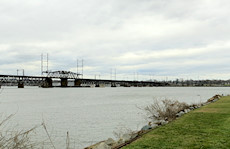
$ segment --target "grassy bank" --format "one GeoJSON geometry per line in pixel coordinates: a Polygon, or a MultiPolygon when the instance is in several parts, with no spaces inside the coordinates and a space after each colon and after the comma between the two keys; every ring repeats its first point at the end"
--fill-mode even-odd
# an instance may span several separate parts
{"type": "Polygon", "coordinates": [[[211,148],[215,149],[220,148],[230,148],[230,140],[229,142],[230,136],[230,96],[223,97],[216,102],[205,106],[195,110],[168,124],[159,128],[153,130],[134,142],[127,146],[122,149],[142,149],[149,148],[153,149],[157,148],[161,149],[172,148],[179,148],[183,149],[188,148],[211,148]]]}

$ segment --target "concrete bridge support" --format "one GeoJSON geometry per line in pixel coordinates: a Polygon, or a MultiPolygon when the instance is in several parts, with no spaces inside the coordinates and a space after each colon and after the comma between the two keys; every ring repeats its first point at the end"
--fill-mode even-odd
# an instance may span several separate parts
{"type": "Polygon", "coordinates": [[[61,78],[61,87],[67,87],[68,85],[68,79],[66,78],[61,78]]]}
{"type": "Polygon", "coordinates": [[[99,83],[95,83],[95,87],[100,87],[100,84],[99,83]]]}
{"type": "Polygon", "coordinates": [[[51,87],[53,87],[53,82],[51,78],[45,78],[45,80],[42,86],[42,87],[46,88],[51,87]]]}
{"type": "Polygon", "coordinates": [[[117,87],[116,84],[117,83],[111,83],[111,87],[117,87]]]}
{"type": "Polygon", "coordinates": [[[126,83],[125,82],[124,87],[130,87],[132,86],[128,83],[126,83]]]}
{"type": "Polygon", "coordinates": [[[82,80],[75,79],[74,84],[74,86],[79,87],[80,87],[82,82],[80,81],[82,80]]]}
{"type": "Polygon", "coordinates": [[[18,88],[24,88],[24,82],[21,80],[19,80],[18,84],[18,88]]]}

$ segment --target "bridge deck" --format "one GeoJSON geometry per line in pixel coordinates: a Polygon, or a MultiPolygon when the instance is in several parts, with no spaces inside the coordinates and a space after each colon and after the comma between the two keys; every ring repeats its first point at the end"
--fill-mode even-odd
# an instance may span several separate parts
{"type": "Polygon", "coordinates": [[[76,80],[80,81],[80,84],[96,84],[94,85],[103,84],[109,84],[113,85],[117,84],[124,85],[131,85],[136,86],[138,85],[143,86],[147,85],[156,86],[160,86],[164,85],[160,82],[144,81],[134,81],[120,80],[116,80],[98,79],[82,79],[73,77],[65,76],[32,76],[14,75],[0,75],[0,85],[9,84],[13,84],[20,83],[24,82],[24,84],[30,86],[32,83],[33,87],[34,85],[41,86],[41,84],[47,83],[51,84],[48,86],[52,86],[52,79],[60,79],[62,84],[64,80],[66,85],[63,86],[67,86],[68,79],[76,80]]]}

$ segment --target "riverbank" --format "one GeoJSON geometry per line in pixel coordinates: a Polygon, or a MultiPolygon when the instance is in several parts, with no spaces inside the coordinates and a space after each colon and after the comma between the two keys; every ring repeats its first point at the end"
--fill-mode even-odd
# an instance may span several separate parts
{"type": "Polygon", "coordinates": [[[230,144],[229,140],[230,134],[229,135],[230,129],[230,96],[222,97],[222,98],[214,103],[204,106],[189,113],[184,115],[178,119],[168,124],[153,130],[143,136],[129,145],[122,148],[124,149],[132,149],[155,148],[230,148],[230,144]]]}

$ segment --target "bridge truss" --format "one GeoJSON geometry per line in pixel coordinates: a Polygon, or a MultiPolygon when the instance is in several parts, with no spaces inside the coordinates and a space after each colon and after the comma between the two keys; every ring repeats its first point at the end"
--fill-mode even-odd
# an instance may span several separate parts
{"type": "Polygon", "coordinates": [[[28,76],[10,75],[0,75],[0,85],[5,86],[17,86],[19,82],[23,82],[25,84],[23,85],[30,86],[41,86],[45,81],[45,77],[28,76]]]}
{"type": "Polygon", "coordinates": [[[48,78],[56,78],[63,79],[61,78],[72,79],[79,79],[79,75],[80,76],[83,74],[76,73],[69,71],[55,71],[51,72],[48,72],[47,75],[48,78]]]}

